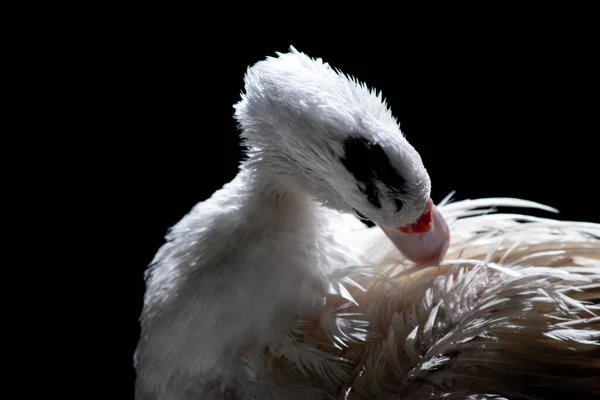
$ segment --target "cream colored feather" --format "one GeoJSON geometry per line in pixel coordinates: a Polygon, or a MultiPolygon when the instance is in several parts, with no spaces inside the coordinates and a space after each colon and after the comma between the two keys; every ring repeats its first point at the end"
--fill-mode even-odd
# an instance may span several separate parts
{"type": "Polygon", "coordinates": [[[549,210],[546,206],[517,199],[480,199],[460,201],[442,206],[441,211],[451,224],[452,244],[441,266],[425,268],[411,266],[380,232],[370,253],[383,257],[374,273],[365,276],[365,272],[347,274],[364,289],[345,283],[346,288],[358,305],[341,296],[329,296],[328,311],[318,319],[305,320],[284,343],[268,349],[264,359],[271,367],[269,371],[283,381],[321,388],[333,399],[457,399],[474,398],[543,399],[563,397],[592,398],[600,394],[600,230],[599,224],[560,221],[517,214],[492,214],[493,208],[504,206],[524,206],[549,210]]]}

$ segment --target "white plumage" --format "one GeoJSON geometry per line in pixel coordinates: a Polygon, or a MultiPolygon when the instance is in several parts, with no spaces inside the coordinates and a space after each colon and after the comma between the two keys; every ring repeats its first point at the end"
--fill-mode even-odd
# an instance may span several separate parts
{"type": "Polygon", "coordinates": [[[169,232],[168,241],[158,252],[148,272],[142,322],[142,335],[136,353],[136,399],[368,399],[483,398],[497,394],[510,398],[549,398],[573,392],[582,397],[600,394],[600,241],[600,225],[489,213],[491,207],[504,206],[549,208],[518,199],[480,199],[439,205],[434,211],[443,215],[450,228],[452,240],[442,263],[431,267],[418,267],[406,260],[381,229],[364,227],[351,213],[357,211],[384,227],[411,225],[423,213],[430,196],[430,180],[418,154],[406,140],[383,100],[363,85],[292,49],[289,53],[257,63],[246,75],[246,92],[235,113],[250,151],[236,178],[190,212],[169,232]]]}

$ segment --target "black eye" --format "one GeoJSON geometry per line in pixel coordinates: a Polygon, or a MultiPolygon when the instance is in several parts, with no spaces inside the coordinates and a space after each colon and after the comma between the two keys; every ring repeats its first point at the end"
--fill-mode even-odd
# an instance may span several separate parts
{"type": "Polygon", "coordinates": [[[394,204],[396,208],[396,212],[397,211],[399,212],[402,208],[404,204],[404,202],[398,199],[394,199],[394,204]]]}
{"type": "Polygon", "coordinates": [[[353,210],[357,217],[361,219],[366,221],[369,220],[369,219],[357,210],[353,208],[353,210]]]}

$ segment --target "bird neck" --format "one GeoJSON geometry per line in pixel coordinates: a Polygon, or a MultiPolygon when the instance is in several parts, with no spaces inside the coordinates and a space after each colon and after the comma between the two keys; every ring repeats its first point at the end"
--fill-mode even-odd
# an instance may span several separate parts
{"type": "Polygon", "coordinates": [[[241,165],[239,177],[244,192],[244,206],[248,207],[245,211],[250,214],[255,213],[260,214],[262,218],[273,219],[273,223],[302,225],[312,223],[313,219],[318,215],[320,207],[291,180],[286,178],[286,175],[277,174],[268,165],[260,165],[266,162],[261,160],[251,159],[241,165]]]}

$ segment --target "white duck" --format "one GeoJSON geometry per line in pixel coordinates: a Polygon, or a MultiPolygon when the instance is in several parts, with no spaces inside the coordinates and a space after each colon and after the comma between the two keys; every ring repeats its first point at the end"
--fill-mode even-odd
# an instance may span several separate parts
{"type": "Polygon", "coordinates": [[[393,227],[410,226],[422,215],[426,226],[433,216],[438,222],[420,246],[403,246],[404,250],[417,260],[434,261],[442,256],[448,243],[447,230],[437,211],[431,209],[430,180],[419,155],[403,136],[394,117],[378,95],[356,81],[336,72],[320,60],[314,60],[292,49],[289,53],[257,63],[245,76],[246,93],[235,109],[249,155],[235,179],[207,200],[199,204],[171,230],[167,243],[160,249],[149,272],[142,322],[143,332],[137,352],[138,392],[177,398],[178,394],[170,394],[174,387],[181,388],[184,380],[201,384],[230,382],[234,378],[242,355],[262,351],[266,345],[276,342],[289,327],[295,316],[317,314],[329,287],[327,276],[331,271],[331,253],[352,254],[351,248],[344,248],[344,238],[334,233],[355,230],[366,230],[354,216],[342,217],[339,213],[359,212],[384,227],[399,244],[418,242],[393,227]]]}
{"type": "MultiPolygon", "coordinates": [[[[431,293],[442,290],[423,281],[402,290],[411,295],[399,305],[388,301],[403,295],[397,288],[383,285],[363,268],[367,264],[380,270],[403,263],[397,250],[419,265],[438,264],[448,248],[449,236],[445,221],[430,199],[430,179],[418,154],[402,135],[395,119],[380,97],[365,86],[292,48],[290,52],[255,64],[246,75],[246,92],[235,110],[249,154],[235,179],[195,208],[170,230],[167,243],[159,250],[147,275],[147,289],[142,316],[142,335],[136,353],[136,399],[312,399],[351,396],[350,388],[358,399],[376,395],[407,397],[407,384],[400,390],[388,385],[388,368],[373,373],[373,365],[392,361],[400,382],[405,378],[401,369],[418,361],[403,345],[399,356],[397,332],[412,345],[423,338],[414,333],[444,314],[432,305],[431,293]],[[367,229],[351,213],[370,217],[391,240],[387,241],[377,228],[367,229]],[[424,311],[407,322],[396,315],[414,299],[413,312],[424,311]],[[371,338],[367,331],[376,331],[388,341],[365,347],[371,338]],[[378,309],[382,299],[393,308],[378,309]],[[344,362],[352,362],[351,373],[344,362]],[[366,292],[355,281],[370,289],[366,292]]],[[[472,294],[462,276],[453,281],[467,300],[483,294],[491,279],[487,276],[472,294]]],[[[462,242],[449,249],[457,254],[459,246],[493,230],[489,226],[479,224],[458,238],[462,242]]],[[[446,216],[451,220],[471,214],[479,203],[446,206],[446,216]]],[[[489,241],[472,248],[474,256],[490,261],[489,241]]],[[[524,201],[497,200],[483,205],[540,206],[524,201]]],[[[398,273],[387,269],[386,275],[406,285],[398,273]]],[[[476,309],[474,303],[460,306],[460,311],[476,309]]],[[[447,303],[460,300],[440,292],[447,303]]],[[[440,287],[450,291],[453,283],[446,280],[440,287]]],[[[508,252],[507,248],[495,245],[494,250],[508,252]]],[[[453,271],[445,267],[440,276],[453,271]]],[[[428,382],[428,397],[434,392],[428,382]]]]}

